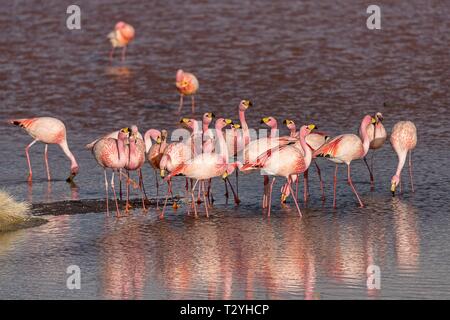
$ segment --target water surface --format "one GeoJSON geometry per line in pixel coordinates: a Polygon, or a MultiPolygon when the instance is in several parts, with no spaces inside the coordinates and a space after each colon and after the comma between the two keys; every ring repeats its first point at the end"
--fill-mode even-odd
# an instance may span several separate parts
{"type": "MultiPolygon", "coordinates": [[[[272,215],[269,220],[260,209],[262,179],[256,172],[240,179],[241,206],[225,203],[222,181],[214,182],[216,204],[209,219],[186,217],[184,206],[160,220],[153,209],[146,215],[136,209],[130,217],[118,220],[99,214],[48,217],[50,223],[38,227],[0,235],[0,298],[268,298],[272,299],[395,298],[450,298],[449,236],[447,148],[450,132],[448,125],[449,78],[450,6],[442,1],[378,2],[382,9],[382,30],[370,31],[366,28],[366,1],[226,1],[126,1],[77,1],[82,11],[82,30],[70,31],[65,26],[66,8],[59,0],[42,1],[11,1],[2,5],[0,19],[2,49],[0,56],[0,119],[55,115],[66,123],[70,147],[81,164],[75,187],[63,182],[69,171],[69,163],[57,146],[50,146],[50,165],[55,181],[46,183],[42,144],[30,148],[35,180],[30,188],[26,182],[27,168],[24,148],[32,138],[1,121],[0,186],[20,198],[36,203],[75,199],[103,199],[103,174],[84,145],[105,132],[135,123],[144,131],[150,128],[176,129],[178,100],[173,80],[178,67],[196,73],[200,82],[197,117],[208,111],[237,120],[237,105],[242,98],[250,98],[255,105],[246,113],[251,127],[260,128],[260,117],[292,118],[299,123],[314,123],[330,135],[356,131],[364,114],[382,111],[388,132],[399,119],[415,121],[420,139],[413,156],[417,193],[411,194],[404,171],[405,195],[391,198],[388,185],[396,167],[396,156],[388,143],[375,154],[376,189],[372,193],[363,162],[353,163],[353,179],[367,207],[359,210],[346,180],[345,169],[341,167],[338,191],[338,209],[332,210],[332,163],[320,160],[328,200],[322,204],[315,171],[311,172],[311,199],[306,207],[302,201],[303,220],[298,218],[292,202],[282,208],[275,192],[272,215]],[[119,18],[135,25],[137,37],[129,48],[127,61],[109,64],[107,34],[119,18]],[[66,290],[66,268],[73,263],[82,269],[82,290],[66,290]],[[372,264],[381,267],[381,290],[367,290],[365,269],[372,264]]],[[[146,190],[155,196],[153,171],[144,167],[146,190]]],[[[178,179],[174,189],[181,193],[183,181],[178,179]]],[[[283,182],[278,179],[276,192],[283,182]]],[[[183,115],[190,115],[187,106],[183,115]]]]}

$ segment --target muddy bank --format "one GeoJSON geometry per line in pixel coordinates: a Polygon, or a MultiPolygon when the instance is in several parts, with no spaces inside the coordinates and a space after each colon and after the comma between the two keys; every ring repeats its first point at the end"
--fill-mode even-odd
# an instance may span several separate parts
{"type": "MultiPolygon", "coordinates": [[[[32,213],[34,216],[51,215],[69,215],[76,214],[97,213],[106,212],[106,203],[104,199],[88,199],[86,200],[71,200],[46,203],[40,203],[32,204],[32,213]]],[[[141,208],[142,204],[140,199],[129,199],[133,209],[134,208],[141,208]]],[[[157,198],[152,198],[145,201],[146,206],[152,207],[156,207],[157,203],[157,198]]],[[[167,199],[167,205],[171,205],[175,202],[181,202],[183,198],[177,197],[167,199]]],[[[110,211],[114,212],[115,208],[114,201],[110,199],[109,205],[110,211]]],[[[125,208],[125,201],[118,201],[121,208],[125,208]]],[[[159,204],[161,207],[164,203],[164,198],[159,198],[159,204]]]]}

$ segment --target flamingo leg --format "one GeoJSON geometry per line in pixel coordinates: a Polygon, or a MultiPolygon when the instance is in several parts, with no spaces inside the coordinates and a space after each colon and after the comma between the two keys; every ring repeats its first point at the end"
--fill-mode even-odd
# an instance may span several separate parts
{"type": "Polygon", "coordinates": [[[231,183],[228,178],[227,176],[225,179],[227,181],[230,186],[230,188],[233,194],[234,198],[235,204],[239,204],[240,202],[240,200],[235,192],[235,191],[231,183]]]}
{"type": "Polygon", "coordinates": [[[28,182],[31,182],[32,180],[32,171],[30,159],[29,152],[29,148],[39,140],[35,139],[30,144],[26,146],[25,151],[27,159],[29,170],[28,182]]]}
{"type": "Polygon", "coordinates": [[[209,217],[208,206],[208,204],[206,196],[207,194],[205,186],[205,181],[202,180],[202,184],[203,198],[204,204],[206,211],[206,217],[209,217]]]}
{"type": "Polygon", "coordinates": [[[122,52],[121,59],[123,61],[125,61],[126,51],[127,46],[125,46],[122,48],[122,52]]]}
{"type": "Polygon", "coordinates": [[[372,171],[370,168],[366,159],[366,157],[363,158],[364,162],[365,163],[370,175],[370,179],[371,187],[372,189],[374,185],[374,179],[372,171]]]}
{"type": "Polygon", "coordinates": [[[192,203],[194,207],[194,214],[196,218],[198,216],[197,211],[197,207],[195,201],[195,197],[194,195],[195,189],[199,180],[197,179],[194,184],[191,191],[192,203]]]}
{"type": "Polygon", "coordinates": [[[268,212],[267,216],[269,217],[271,212],[271,205],[272,193],[273,187],[276,177],[273,177],[272,181],[269,188],[268,203],[268,212]]]}
{"type": "Polygon", "coordinates": [[[226,181],[226,179],[224,179],[225,191],[225,196],[227,201],[228,201],[229,195],[228,189],[226,181]]]}
{"type": "Polygon", "coordinates": [[[308,200],[309,191],[308,180],[308,168],[304,173],[304,199],[305,205],[308,200]]]}
{"type": "Polygon", "coordinates": [[[321,193],[322,193],[322,201],[326,200],[325,199],[325,195],[324,191],[323,182],[321,175],[321,171],[320,168],[315,160],[314,159],[314,163],[316,167],[317,172],[319,177],[321,193]]]}
{"type": "Polygon", "coordinates": [[[269,179],[267,175],[264,175],[264,191],[262,203],[262,207],[265,208],[267,207],[268,201],[268,191],[269,179]]]}
{"type": "MultiPolygon", "coordinates": [[[[236,179],[236,191],[237,197],[239,200],[239,177],[237,168],[235,171],[236,179]]],[[[240,200],[239,201],[240,203],[240,200]]]]}
{"type": "Polygon", "coordinates": [[[48,160],[48,144],[45,144],[44,157],[46,168],[47,176],[49,182],[51,179],[49,167],[48,160]]]}
{"type": "Polygon", "coordinates": [[[300,178],[298,174],[297,176],[296,185],[296,191],[295,196],[298,201],[299,191],[299,182],[300,178]]]}
{"type": "MultiPolygon", "coordinates": [[[[300,209],[298,203],[297,199],[294,197],[293,196],[294,202],[298,211],[300,217],[302,217],[302,214],[300,209]]],[[[293,193],[291,186],[291,184],[289,180],[291,179],[289,176],[288,183],[288,187],[290,191],[290,193],[293,193]]]]}
{"type": "Polygon", "coordinates": [[[117,214],[116,212],[116,217],[120,217],[120,213],[117,197],[114,184],[114,171],[113,171],[111,179],[111,187],[113,191],[116,206],[117,214]]]}
{"type": "Polygon", "coordinates": [[[106,204],[107,212],[107,216],[109,216],[109,194],[108,181],[107,176],[106,169],[104,169],[104,177],[105,183],[106,199],[106,204]]]}
{"type": "Polygon", "coordinates": [[[211,206],[214,202],[214,200],[212,190],[212,179],[209,179],[208,191],[208,195],[210,199],[210,201],[209,199],[211,206]]]}
{"type": "Polygon", "coordinates": [[[145,198],[145,200],[149,200],[148,199],[146,192],[144,183],[143,178],[142,170],[140,169],[139,168],[139,173],[140,177],[142,180],[142,190],[144,194],[145,198]]]}
{"type": "Polygon", "coordinates": [[[336,208],[336,190],[337,180],[338,164],[335,165],[335,170],[333,182],[333,207],[336,208]]]}
{"type": "Polygon", "coordinates": [[[195,111],[195,99],[193,94],[191,97],[192,108],[192,112],[194,115],[195,111]]]}
{"type": "Polygon", "coordinates": [[[145,206],[144,194],[143,183],[142,173],[141,169],[138,170],[139,178],[139,186],[141,194],[142,205],[143,207],[143,211],[146,212],[147,210],[145,206]]]}
{"type": "Polygon", "coordinates": [[[180,94],[180,101],[179,106],[178,113],[180,113],[183,106],[183,94],[180,94]]]}
{"type": "Polygon", "coordinates": [[[157,210],[159,210],[159,184],[158,177],[156,169],[154,171],[155,176],[156,188],[157,204],[157,210]]]}
{"type": "Polygon", "coordinates": [[[412,151],[409,151],[409,168],[410,180],[411,184],[412,192],[415,192],[414,187],[413,179],[412,166],[412,151]]]}
{"type": "Polygon", "coordinates": [[[346,165],[348,166],[348,181],[359,202],[360,206],[360,207],[364,207],[364,206],[354,186],[351,179],[351,173],[350,164],[346,165]]]}
{"type": "Polygon", "coordinates": [[[129,195],[130,189],[129,191],[130,182],[129,184],[130,174],[128,170],[127,169],[127,173],[126,190],[126,200],[125,213],[128,214],[131,207],[130,203],[129,202],[129,195]]]}
{"type": "Polygon", "coordinates": [[[197,195],[197,202],[199,205],[202,201],[201,200],[201,187],[203,184],[201,180],[197,195]]]}
{"type": "Polygon", "coordinates": [[[114,54],[115,49],[113,46],[110,52],[109,57],[110,62],[112,62],[114,54]]]}
{"type": "Polygon", "coordinates": [[[163,218],[165,210],[167,203],[169,195],[171,192],[171,180],[169,180],[168,182],[167,180],[168,188],[167,193],[165,199],[161,215],[163,218]]]}

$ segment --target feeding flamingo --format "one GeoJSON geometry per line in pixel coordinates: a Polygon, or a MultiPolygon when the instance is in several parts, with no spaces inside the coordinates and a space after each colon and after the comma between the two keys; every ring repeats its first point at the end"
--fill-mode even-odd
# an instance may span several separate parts
{"type": "Polygon", "coordinates": [[[123,62],[125,59],[126,49],[129,43],[134,39],[135,35],[135,31],[133,26],[122,21],[119,21],[115,26],[114,30],[107,35],[111,43],[112,47],[110,54],[110,60],[114,59],[113,58],[114,52],[116,47],[122,48],[122,56],[121,58],[123,62]]]}
{"type": "Polygon", "coordinates": [[[192,113],[196,112],[195,111],[195,105],[194,96],[198,90],[199,84],[197,79],[194,74],[185,72],[179,68],[176,75],[176,85],[177,89],[180,94],[180,103],[178,113],[180,113],[183,106],[183,98],[186,94],[186,96],[191,96],[192,108],[192,113]]]}
{"type": "Polygon", "coordinates": [[[144,139],[146,148],[147,160],[151,166],[154,170],[157,194],[157,210],[159,207],[159,184],[158,179],[159,174],[160,166],[161,159],[164,153],[167,146],[167,140],[168,132],[165,130],[160,131],[155,129],[149,129],[144,135],[144,139]],[[151,144],[153,139],[157,143],[151,144]]]}
{"type": "Polygon", "coordinates": [[[131,131],[131,135],[129,139],[129,144],[126,146],[125,151],[128,159],[126,164],[124,168],[127,170],[127,197],[125,210],[126,214],[131,206],[129,203],[129,171],[137,171],[139,179],[139,187],[141,195],[143,210],[145,211],[147,210],[145,206],[143,187],[142,165],[144,164],[146,157],[145,150],[146,152],[146,147],[144,141],[137,136],[141,134],[139,134],[137,126],[132,126],[131,131]]]}
{"type": "Polygon", "coordinates": [[[215,128],[216,130],[216,136],[219,144],[220,152],[208,153],[202,153],[180,165],[167,176],[164,180],[168,180],[172,177],[178,174],[182,174],[189,178],[196,179],[196,181],[191,191],[192,200],[195,216],[197,216],[197,210],[194,197],[194,192],[199,180],[200,182],[200,186],[203,190],[203,195],[206,212],[206,215],[209,216],[208,208],[208,204],[206,200],[206,195],[205,180],[215,177],[221,176],[225,177],[233,171],[236,165],[228,163],[228,152],[222,130],[225,126],[232,124],[232,120],[220,118],[216,120],[215,128]]]}
{"type": "Polygon", "coordinates": [[[367,133],[367,127],[371,122],[375,124],[376,120],[369,115],[366,115],[363,119],[360,126],[362,135],[362,139],[354,134],[342,134],[328,141],[314,152],[313,156],[320,157],[325,157],[332,161],[336,164],[334,178],[334,186],[333,191],[334,195],[333,202],[333,207],[336,207],[336,192],[337,174],[338,164],[346,163],[347,167],[347,176],[348,182],[357,198],[361,208],[364,206],[352,182],[350,165],[352,161],[363,158],[369,150],[370,140],[367,133]]]}
{"type": "Polygon", "coordinates": [[[39,141],[45,143],[44,157],[46,168],[48,181],[51,181],[50,171],[48,161],[48,144],[58,144],[71,162],[70,174],[66,181],[71,183],[80,169],[75,158],[68,146],[66,134],[66,128],[64,124],[61,120],[51,117],[35,117],[37,118],[21,119],[17,119],[9,120],[9,123],[23,128],[34,140],[26,146],[25,151],[27,159],[29,170],[28,182],[32,183],[32,172],[31,163],[29,155],[29,148],[37,142],[39,141]]]}
{"type": "MultiPolygon", "coordinates": [[[[321,132],[312,132],[306,136],[305,140],[309,148],[313,151],[317,150],[321,146],[330,138],[321,132]]],[[[286,118],[283,122],[287,127],[290,131],[291,137],[295,137],[299,138],[300,132],[296,132],[296,126],[294,121],[286,118]]],[[[322,200],[325,200],[325,196],[324,191],[320,168],[314,158],[313,159],[319,178],[321,191],[322,195],[322,200]]],[[[306,203],[309,194],[308,189],[308,175],[309,169],[304,172],[304,181],[305,185],[304,190],[304,200],[306,203]]],[[[289,189],[284,186],[282,192],[281,201],[285,202],[287,197],[289,196],[289,189]]],[[[296,181],[296,197],[298,194],[298,178],[296,181]]],[[[300,147],[303,152],[303,149],[300,144],[295,144],[300,147]]]]}
{"type": "Polygon", "coordinates": [[[397,154],[399,162],[397,168],[395,175],[391,178],[391,192],[394,197],[396,188],[400,183],[400,191],[401,189],[401,172],[405,164],[407,155],[409,154],[409,168],[410,180],[412,192],[414,192],[414,188],[412,172],[412,150],[416,147],[417,143],[417,132],[416,127],[413,122],[409,121],[400,121],[395,124],[393,128],[391,133],[390,140],[392,146],[394,150],[397,154]]]}
{"type": "Polygon", "coordinates": [[[119,217],[120,213],[114,183],[114,173],[117,169],[120,175],[122,175],[121,169],[125,167],[128,161],[128,159],[125,145],[127,142],[130,132],[129,128],[124,128],[119,131],[118,139],[110,138],[102,138],[97,141],[92,148],[92,152],[98,164],[103,167],[105,183],[107,213],[109,216],[109,206],[108,183],[106,171],[107,168],[112,169],[111,184],[115,200],[116,208],[116,216],[119,217]]]}
{"type": "MultiPolygon", "coordinates": [[[[367,162],[366,157],[364,157],[364,161],[368,169],[370,176],[370,180],[372,188],[374,184],[373,167],[375,150],[381,148],[385,142],[387,138],[387,134],[385,129],[382,123],[383,119],[384,119],[382,113],[378,112],[375,115],[376,124],[369,124],[367,128],[367,133],[370,139],[370,144],[369,149],[372,149],[371,163],[370,168],[367,162]]],[[[361,130],[359,131],[360,137],[362,137],[361,130]]]]}
{"type": "MultiPolygon", "coordinates": [[[[306,136],[316,127],[312,123],[310,126],[301,126],[299,141],[301,148],[294,145],[285,145],[280,147],[276,147],[258,157],[256,163],[251,165],[252,167],[259,168],[269,175],[275,176],[272,180],[269,188],[268,203],[268,216],[270,216],[271,206],[271,197],[274,183],[277,176],[285,177],[287,181],[287,188],[293,193],[291,188],[292,176],[300,174],[307,170],[312,160],[312,152],[305,140],[306,136]]],[[[293,197],[297,209],[300,216],[302,216],[296,197],[293,197]]]]}

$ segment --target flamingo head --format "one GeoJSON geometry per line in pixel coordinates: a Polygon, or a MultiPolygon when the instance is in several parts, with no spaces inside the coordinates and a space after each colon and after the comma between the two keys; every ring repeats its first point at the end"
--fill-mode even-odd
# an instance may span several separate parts
{"type": "Polygon", "coordinates": [[[211,112],[206,112],[208,113],[204,113],[202,120],[203,124],[209,125],[215,117],[215,114],[211,112]]]}
{"type": "Polygon", "coordinates": [[[179,123],[186,126],[192,130],[195,130],[195,126],[197,125],[197,121],[194,119],[186,118],[182,118],[179,123]]]}
{"type": "Polygon", "coordinates": [[[242,100],[239,105],[239,111],[246,111],[247,109],[253,105],[251,101],[249,100],[242,100]]]}
{"type": "Polygon", "coordinates": [[[176,77],[176,87],[180,89],[183,89],[189,86],[189,82],[187,78],[186,79],[185,74],[183,70],[179,69],[177,72],[176,77]]]}
{"type": "Polygon", "coordinates": [[[70,175],[69,176],[66,180],[66,182],[71,183],[73,183],[74,177],[78,174],[79,170],[79,166],[77,164],[73,164],[71,167],[70,175]]]}
{"type": "Polygon", "coordinates": [[[133,39],[135,35],[135,29],[130,25],[122,21],[119,21],[115,26],[115,30],[120,32],[123,37],[125,38],[129,41],[133,39]]]}
{"type": "Polygon", "coordinates": [[[391,180],[391,189],[392,195],[394,198],[395,194],[395,191],[397,186],[400,182],[400,178],[399,175],[394,175],[391,180]]]}
{"type": "Polygon", "coordinates": [[[277,122],[275,118],[271,117],[265,117],[261,119],[261,123],[265,123],[267,125],[272,128],[276,128],[277,126],[277,122]]]}
{"type": "Polygon", "coordinates": [[[232,126],[232,129],[239,130],[237,129],[241,129],[241,125],[238,123],[234,123],[230,126],[232,126]]]}
{"type": "Polygon", "coordinates": [[[304,137],[309,134],[314,130],[317,129],[317,126],[313,124],[308,124],[310,125],[303,125],[300,129],[300,136],[303,137],[304,137]]]}
{"type": "Polygon", "coordinates": [[[225,127],[233,124],[232,120],[230,119],[229,119],[220,118],[216,120],[215,125],[216,130],[221,130],[225,127]]]}
{"type": "Polygon", "coordinates": [[[160,137],[161,143],[167,140],[168,135],[168,131],[164,129],[162,130],[161,131],[161,139],[160,137]]]}
{"type": "Polygon", "coordinates": [[[131,136],[134,140],[138,139],[139,131],[138,132],[138,127],[136,125],[132,125],[130,129],[130,138],[131,136]]]}
{"type": "Polygon", "coordinates": [[[285,119],[283,122],[283,124],[285,124],[289,130],[296,130],[296,126],[294,121],[289,119],[285,119]]]}
{"type": "Polygon", "coordinates": [[[382,114],[381,112],[377,112],[375,116],[376,121],[377,123],[381,123],[384,119],[382,114]]]}

